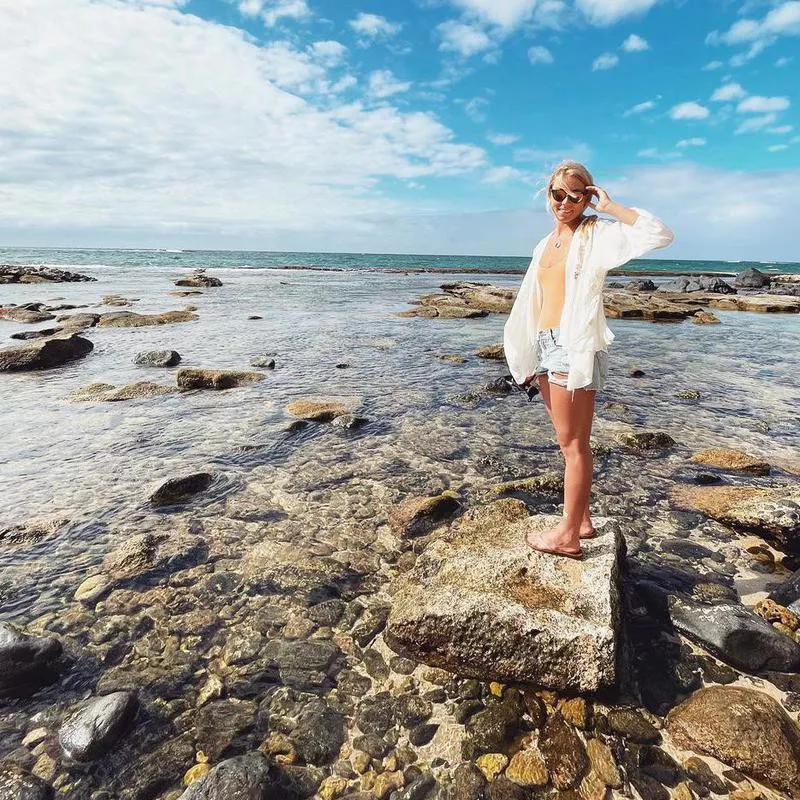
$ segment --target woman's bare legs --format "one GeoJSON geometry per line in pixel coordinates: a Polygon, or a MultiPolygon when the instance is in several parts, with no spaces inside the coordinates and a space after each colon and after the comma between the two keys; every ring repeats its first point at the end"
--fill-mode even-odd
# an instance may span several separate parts
{"type": "Polygon", "coordinates": [[[549,382],[545,374],[539,377],[541,393],[555,429],[558,443],[565,460],[564,499],[564,513],[562,522],[554,528],[535,535],[534,541],[547,548],[574,553],[580,550],[580,537],[591,533],[592,525],[589,513],[589,502],[593,466],[590,439],[596,391],[577,390],[573,393],[558,385],[549,382]]]}

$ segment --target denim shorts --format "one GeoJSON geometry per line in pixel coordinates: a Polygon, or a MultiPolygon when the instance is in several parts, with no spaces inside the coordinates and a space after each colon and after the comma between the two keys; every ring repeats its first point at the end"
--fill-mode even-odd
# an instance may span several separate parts
{"type": "MultiPolygon", "coordinates": [[[[536,375],[547,374],[549,382],[566,388],[567,384],[566,378],[556,378],[556,374],[569,375],[569,364],[568,355],[565,349],[558,345],[559,327],[538,331],[537,354],[538,366],[535,372],[536,375]]],[[[582,389],[600,391],[605,387],[608,365],[608,354],[604,351],[598,351],[595,353],[592,377],[592,382],[582,389]]]]}

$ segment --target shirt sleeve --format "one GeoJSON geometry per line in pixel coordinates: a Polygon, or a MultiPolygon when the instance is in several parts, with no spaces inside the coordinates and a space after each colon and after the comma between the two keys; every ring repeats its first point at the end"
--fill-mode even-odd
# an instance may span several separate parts
{"type": "Polygon", "coordinates": [[[638,214],[638,218],[631,226],[618,221],[600,220],[597,232],[601,249],[601,269],[606,272],[623,265],[632,259],[639,258],[653,250],[665,247],[673,241],[675,235],[661,220],[645,210],[633,207],[638,214]]]}

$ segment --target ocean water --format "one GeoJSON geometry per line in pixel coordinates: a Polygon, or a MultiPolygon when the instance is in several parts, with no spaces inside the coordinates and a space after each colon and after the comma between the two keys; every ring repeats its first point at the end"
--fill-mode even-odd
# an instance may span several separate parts
{"type": "MultiPolygon", "coordinates": [[[[490,273],[520,273],[528,266],[529,256],[514,257],[328,253],[245,251],[111,249],[0,248],[0,264],[44,264],[63,267],[173,268],[178,269],[207,268],[231,268],[254,269],[290,267],[294,268],[332,270],[430,270],[434,271],[473,270],[490,273]]],[[[641,259],[630,262],[625,269],[654,272],[675,270],[697,272],[737,273],[752,266],[765,272],[800,273],[800,262],[789,263],[729,261],[657,259],[641,259]]]]}

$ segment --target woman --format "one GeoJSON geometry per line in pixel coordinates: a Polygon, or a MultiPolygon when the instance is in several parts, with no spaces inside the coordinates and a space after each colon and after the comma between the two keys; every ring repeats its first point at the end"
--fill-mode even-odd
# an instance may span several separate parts
{"type": "Polygon", "coordinates": [[[547,204],[555,219],[554,230],[538,243],[503,332],[505,353],[513,379],[524,387],[537,380],[565,462],[563,520],[553,529],[527,535],[527,543],[538,551],[574,558],[582,558],[580,540],[596,535],[588,511],[593,468],[590,439],[596,392],[603,388],[607,367],[607,347],[615,338],[606,325],[602,296],[606,272],[672,242],[673,234],[663,223],[648,212],[615,204],[603,189],[595,185],[587,167],[569,160],[559,165],[550,176],[547,188],[547,204]],[[588,207],[611,216],[614,221],[584,214],[588,207]]]}

